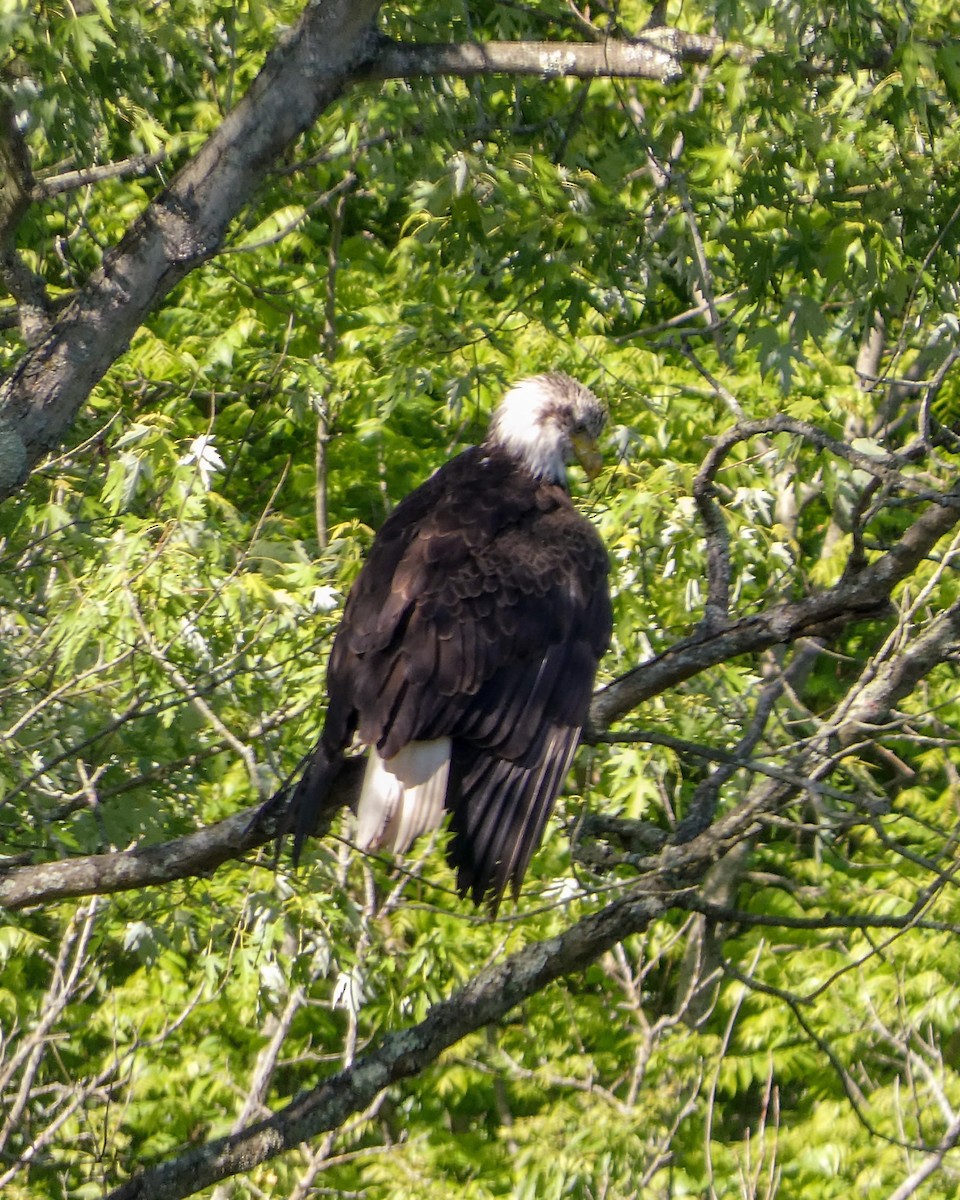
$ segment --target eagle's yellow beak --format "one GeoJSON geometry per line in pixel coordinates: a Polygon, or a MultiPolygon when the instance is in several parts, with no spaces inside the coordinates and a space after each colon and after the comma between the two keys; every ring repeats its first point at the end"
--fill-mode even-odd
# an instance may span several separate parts
{"type": "Polygon", "coordinates": [[[571,435],[571,443],[576,458],[589,480],[595,479],[601,471],[603,464],[603,460],[598,448],[596,439],[584,432],[576,432],[571,435]]]}

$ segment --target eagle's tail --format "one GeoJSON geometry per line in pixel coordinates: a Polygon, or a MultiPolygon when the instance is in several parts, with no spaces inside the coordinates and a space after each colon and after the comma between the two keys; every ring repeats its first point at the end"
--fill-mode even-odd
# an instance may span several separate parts
{"type": "Polygon", "coordinates": [[[293,864],[297,866],[306,837],[316,834],[324,816],[332,817],[338,806],[329,803],[332,787],[344,764],[344,758],[341,752],[331,753],[321,740],[309,758],[290,800],[288,822],[288,828],[293,828],[293,864]]]}
{"type": "Polygon", "coordinates": [[[443,819],[452,744],[448,737],[430,741],[410,742],[388,760],[382,759],[375,746],[369,749],[365,775],[358,804],[356,843],[361,850],[384,850],[403,854],[417,837],[438,827],[443,819]]]}

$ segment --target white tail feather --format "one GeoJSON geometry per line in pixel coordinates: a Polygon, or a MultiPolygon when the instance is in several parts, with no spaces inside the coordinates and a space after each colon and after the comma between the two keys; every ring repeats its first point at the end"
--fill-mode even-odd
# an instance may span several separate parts
{"type": "Polygon", "coordinates": [[[410,743],[389,760],[383,760],[374,747],[370,748],[358,806],[356,842],[361,850],[383,849],[398,853],[404,853],[418,836],[439,826],[442,822],[450,759],[450,739],[443,738],[432,741],[410,743]]]}

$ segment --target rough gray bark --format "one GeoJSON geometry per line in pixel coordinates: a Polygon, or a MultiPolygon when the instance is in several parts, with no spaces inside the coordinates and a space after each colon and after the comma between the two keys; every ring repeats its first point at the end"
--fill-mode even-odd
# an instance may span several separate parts
{"type": "Polygon", "coordinates": [[[144,318],[185,275],[219,249],[231,220],[253,196],[264,174],[280,153],[332,103],[376,49],[373,27],[380,0],[310,0],[298,25],[275,48],[246,95],[190,161],[135,223],[38,344],[26,352],[0,388],[0,501],[22,485],[33,465],[62,439],[95,385],[124,350],[144,318]]]}
{"type": "MultiPolygon", "coordinates": [[[[108,853],[71,858],[14,869],[0,875],[0,908],[13,911],[66,898],[141,889],[187,877],[208,875],[225,862],[239,858],[284,836],[286,789],[281,789],[274,797],[251,809],[242,810],[219,822],[169,842],[108,853]]],[[[337,812],[353,804],[360,790],[364,759],[347,760],[329,796],[324,819],[328,828],[337,812]]]]}
{"type": "Polygon", "coordinates": [[[445,44],[403,44],[384,40],[380,51],[363,74],[372,79],[442,75],[465,77],[482,74],[534,75],[543,78],[568,77],[585,78],[604,77],[643,78],[666,84],[681,77],[683,63],[706,61],[723,45],[719,39],[688,34],[673,30],[663,30],[631,42],[608,40],[600,43],[504,42],[445,44]]]}

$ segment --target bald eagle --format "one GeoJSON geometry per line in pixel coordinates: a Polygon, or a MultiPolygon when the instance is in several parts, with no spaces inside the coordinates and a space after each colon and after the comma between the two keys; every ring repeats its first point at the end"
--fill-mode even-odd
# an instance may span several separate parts
{"type": "Polygon", "coordinates": [[[493,417],[485,442],[456,456],[401,502],[383,525],[350,592],[329,661],[327,714],[323,733],[292,798],[296,861],[349,746],[356,740],[370,749],[357,809],[356,842],[361,849],[404,852],[418,835],[440,826],[446,809],[451,815],[448,854],[461,894],[496,907],[509,883],[515,897],[573,756],[587,714],[598,662],[608,645],[611,629],[607,554],[595,529],[574,507],[566,489],[566,466],[576,457],[593,478],[601,465],[595,443],[606,417],[597,396],[567,374],[551,373],[522,380],[507,392],[493,417]]]}

